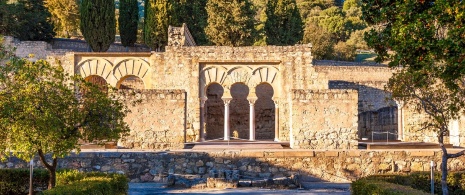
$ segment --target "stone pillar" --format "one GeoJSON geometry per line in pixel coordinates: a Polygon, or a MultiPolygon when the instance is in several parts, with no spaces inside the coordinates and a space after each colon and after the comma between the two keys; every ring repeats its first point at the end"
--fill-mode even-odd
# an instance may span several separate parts
{"type": "Polygon", "coordinates": [[[205,108],[205,104],[208,98],[206,97],[201,97],[200,100],[200,129],[199,138],[199,142],[201,142],[205,141],[205,113],[206,109],[205,108]]]}
{"type": "Polygon", "coordinates": [[[397,116],[398,130],[397,135],[398,133],[398,137],[397,139],[402,141],[404,140],[403,123],[404,125],[403,116],[403,109],[404,103],[401,101],[396,101],[397,107],[397,112],[398,110],[397,116]]]}
{"type": "Polygon", "coordinates": [[[249,97],[251,98],[247,98],[249,102],[250,108],[249,129],[249,140],[251,141],[255,141],[255,114],[254,105],[257,99],[257,97],[249,97]]]}
{"type": "Polygon", "coordinates": [[[277,98],[273,98],[273,99],[275,106],[275,136],[274,141],[277,142],[279,141],[279,115],[278,100],[277,98]]]}
{"type": "Polygon", "coordinates": [[[229,115],[229,105],[232,98],[222,98],[222,99],[224,102],[225,109],[224,118],[224,140],[230,140],[230,132],[229,115]]]}

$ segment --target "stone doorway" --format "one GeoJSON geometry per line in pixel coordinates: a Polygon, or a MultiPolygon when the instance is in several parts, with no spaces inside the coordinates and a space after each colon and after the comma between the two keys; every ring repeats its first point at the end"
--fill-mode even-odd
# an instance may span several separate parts
{"type": "Polygon", "coordinates": [[[232,98],[230,105],[230,137],[237,139],[249,139],[249,102],[247,98],[249,94],[249,87],[242,83],[236,83],[231,86],[231,94],[232,98]]]}
{"type": "Polygon", "coordinates": [[[210,140],[223,138],[224,118],[224,103],[222,99],[221,99],[223,95],[224,91],[223,87],[219,84],[213,83],[207,87],[206,94],[208,99],[205,103],[205,117],[206,121],[205,130],[206,134],[205,136],[207,140],[210,140]]]}
{"type": "Polygon", "coordinates": [[[275,104],[272,98],[274,94],[273,88],[270,84],[266,83],[262,83],[256,87],[256,94],[258,98],[255,104],[255,120],[256,132],[255,136],[256,140],[273,140],[275,137],[275,104]]]}

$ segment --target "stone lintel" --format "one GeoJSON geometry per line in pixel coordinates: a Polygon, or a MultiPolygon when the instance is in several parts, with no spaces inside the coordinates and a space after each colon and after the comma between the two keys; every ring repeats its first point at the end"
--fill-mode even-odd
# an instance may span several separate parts
{"type": "Polygon", "coordinates": [[[286,151],[285,153],[284,151],[284,156],[287,157],[313,157],[315,156],[314,151],[286,151]]]}
{"type": "Polygon", "coordinates": [[[325,157],[338,157],[339,156],[339,152],[337,151],[325,151],[324,153],[325,157]]]}
{"type": "Polygon", "coordinates": [[[353,157],[357,157],[361,156],[361,154],[360,150],[352,150],[348,151],[348,156],[353,157]]]}
{"type": "Polygon", "coordinates": [[[239,156],[244,157],[264,157],[264,152],[262,151],[241,151],[239,155],[239,156]]]}
{"type": "Polygon", "coordinates": [[[274,151],[270,152],[264,152],[264,157],[285,157],[285,153],[282,151],[274,151]]]}
{"type": "Polygon", "coordinates": [[[412,151],[410,155],[413,156],[434,156],[435,152],[434,154],[434,151],[412,151]]]}

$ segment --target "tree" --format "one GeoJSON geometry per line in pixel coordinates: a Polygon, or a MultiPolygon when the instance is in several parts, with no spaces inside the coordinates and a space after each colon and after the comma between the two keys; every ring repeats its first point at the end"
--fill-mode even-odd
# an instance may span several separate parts
{"type": "Polygon", "coordinates": [[[116,32],[115,8],[115,4],[113,0],[82,0],[80,8],[81,19],[80,28],[83,35],[85,39],[91,48],[95,52],[104,52],[108,50],[110,46],[114,41],[116,32]]]}
{"type": "Polygon", "coordinates": [[[298,10],[296,4],[295,0],[270,0],[267,2],[266,11],[267,19],[264,27],[267,45],[293,45],[302,40],[303,34],[303,24],[298,10]]]}
{"type": "Polygon", "coordinates": [[[208,0],[206,9],[208,14],[208,24],[205,30],[208,38],[213,44],[220,46],[245,46],[252,45],[255,37],[254,20],[255,13],[251,3],[247,0],[208,0]]]}
{"type": "Polygon", "coordinates": [[[306,26],[304,35],[303,39],[303,43],[306,44],[311,43],[312,45],[312,55],[314,59],[331,59],[333,54],[335,42],[333,38],[332,39],[332,34],[327,31],[323,28],[319,26],[316,22],[309,21],[306,26]]]}
{"type": "Polygon", "coordinates": [[[57,36],[62,37],[68,38],[72,36],[77,36],[79,33],[80,16],[79,12],[79,8],[77,0],[45,0],[45,6],[51,14],[51,19],[53,23],[55,28],[54,30],[57,36]]]}
{"type": "Polygon", "coordinates": [[[447,165],[448,159],[463,155],[465,151],[450,155],[444,145],[444,136],[448,134],[449,121],[456,119],[464,112],[465,82],[465,42],[463,42],[463,35],[465,31],[463,16],[465,12],[462,1],[402,1],[398,0],[392,1],[385,1],[363,0],[362,4],[363,18],[374,27],[365,36],[368,45],[374,49],[378,55],[377,61],[390,60],[389,66],[397,71],[389,81],[387,88],[392,92],[393,98],[413,107],[418,111],[425,113],[429,120],[424,123],[424,127],[435,131],[442,151],[442,158],[441,167],[442,173],[441,184],[443,194],[448,194],[447,183],[447,165]]]}
{"type": "Polygon", "coordinates": [[[197,45],[207,45],[209,42],[206,35],[205,30],[206,25],[207,27],[207,20],[208,16],[205,8],[206,6],[207,0],[197,0],[193,1],[187,0],[175,0],[174,6],[174,10],[177,18],[174,20],[173,25],[181,26],[183,22],[186,23],[197,45]]]}
{"type": "Polygon", "coordinates": [[[127,113],[126,106],[114,97],[115,94],[100,90],[98,87],[75,77],[71,77],[62,70],[61,66],[53,66],[43,60],[32,62],[25,59],[13,58],[7,63],[0,66],[0,113],[0,153],[3,158],[13,155],[28,162],[37,154],[50,175],[49,188],[54,187],[56,182],[56,171],[58,159],[64,157],[73,150],[79,151],[78,140],[102,143],[102,139],[116,140],[129,131],[129,127],[123,120],[127,113]],[[52,162],[46,159],[46,154],[51,154],[52,162]]]}
{"type": "Polygon", "coordinates": [[[0,3],[1,8],[0,9],[0,15],[4,15],[4,18],[1,19],[3,24],[0,27],[0,33],[6,35],[13,36],[21,40],[26,41],[51,41],[55,34],[53,30],[53,26],[49,20],[51,15],[44,6],[42,0],[19,0],[15,3],[9,4],[4,1],[0,3]]]}
{"type": "Polygon", "coordinates": [[[144,32],[144,36],[145,44],[154,50],[158,51],[162,51],[168,42],[168,28],[171,23],[172,25],[176,16],[173,10],[173,2],[170,0],[145,0],[145,15],[144,19],[145,21],[144,32]]]}
{"type": "Polygon", "coordinates": [[[121,0],[119,6],[119,10],[120,14],[118,19],[119,23],[119,30],[121,38],[121,43],[126,47],[131,46],[135,45],[134,44],[137,40],[137,30],[139,17],[138,16],[138,4],[137,0],[121,0]]]}

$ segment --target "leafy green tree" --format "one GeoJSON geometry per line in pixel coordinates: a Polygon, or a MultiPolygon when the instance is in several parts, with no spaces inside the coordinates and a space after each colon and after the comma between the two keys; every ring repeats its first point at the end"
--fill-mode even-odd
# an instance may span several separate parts
{"type": "Polygon", "coordinates": [[[332,59],[333,54],[334,50],[333,48],[335,44],[335,42],[333,38],[332,39],[332,34],[327,31],[323,28],[318,25],[318,23],[310,21],[311,22],[307,22],[303,39],[303,43],[307,44],[310,43],[312,44],[312,55],[314,59],[332,59]]]}
{"type": "Polygon", "coordinates": [[[335,6],[335,4],[334,0],[296,0],[296,2],[302,18],[305,19],[312,16],[313,15],[315,15],[311,13],[314,12],[316,10],[324,10],[330,7],[335,6]]]}
{"type": "Polygon", "coordinates": [[[254,25],[254,20],[255,12],[251,3],[247,0],[208,0],[206,9],[208,14],[208,24],[205,30],[208,38],[213,44],[221,46],[243,46],[252,45],[256,35],[254,25]]]}
{"type": "Polygon", "coordinates": [[[55,28],[54,30],[57,36],[62,37],[68,38],[72,36],[76,36],[79,35],[79,30],[80,18],[78,2],[77,0],[45,0],[45,6],[51,14],[51,19],[53,23],[55,28]]]}
{"type": "Polygon", "coordinates": [[[28,161],[38,154],[41,162],[50,173],[49,188],[54,188],[56,181],[56,171],[58,159],[67,155],[73,150],[79,151],[78,139],[90,142],[96,141],[101,143],[101,139],[116,140],[129,131],[129,127],[123,120],[127,113],[126,106],[114,97],[114,93],[108,94],[96,86],[75,77],[71,77],[62,70],[61,66],[53,66],[43,60],[32,62],[25,59],[14,58],[0,66],[0,85],[2,89],[0,93],[0,153],[3,158],[13,155],[28,161]],[[52,161],[46,160],[46,154],[51,154],[52,161]]]}
{"type": "Polygon", "coordinates": [[[334,34],[334,39],[335,37],[337,41],[344,41],[348,38],[349,34],[348,34],[346,26],[345,13],[339,8],[334,6],[327,9],[321,11],[318,20],[318,24],[330,33],[334,34]]]}
{"type": "Polygon", "coordinates": [[[119,6],[119,12],[120,14],[118,19],[119,23],[119,30],[121,38],[121,43],[126,47],[131,46],[135,45],[134,44],[137,40],[137,30],[139,17],[138,14],[139,13],[137,0],[121,0],[119,6]]]}
{"type": "Polygon", "coordinates": [[[206,45],[209,43],[205,32],[205,28],[207,25],[207,20],[208,16],[207,12],[205,8],[206,6],[207,0],[197,0],[193,1],[189,0],[175,0],[174,7],[174,11],[176,14],[176,18],[172,25],[180,26],[184,23],[186,23],[197,45],[206,45]]]}
{"type": "Polygon", "coordinates": [[[115,4],[113,0],[82,0],[80,8],[81,19],[80,28],[83,35],[85,39],[91,48],[95,52],[104,52],[108,50],[110,46],[115,40],[116,29],[115,10],[115,4]]]}
{"type": "Polygon", "coordinates": [[[144,36],[145,44],[154,50],[158,51],[162,51],[168,42],[168,28],[170,24],[174,24],[175,20],[177,17],[173,11],[173,1],[169,0],[145,0],[145,17],[144,36]]]}
{"type": "Polygon", "coordinates": [[[0,9],[1,15],[3,15],[1,19],[2,23],[0,26],[0,33],[6,35],[13,36],[21,40],[28,41],[51,41],[55,34],[53,30],[53,26],[49,20],[51,16],[49,12],[45,8],[42,0],[18,0],[17,2],[12,4],[8,4],[4,1],[0,2],[1,8],[0,9]]]}
{"type": "Polygon", "coordinates": [[[303,34],[303,24],[298,10],[296,4],[295,0],[270,0],[267,2],[266,11],[267,19],[264,27],[267,45],[293,45],[302,40],[303,34]]]}
{"type": "Polygon", "coordinates": [[[447,181],[447,169],[448,159],[463,155],[465,150],[451,155],[445,147],[444,137],[448,132],[450,121],[458,118],[460,114],[464,112],[465,82],[465,43],[462,38],[465,33],[464,22],[465,9],[462,1],[402,1],[398,0],[388,1],[362,0],[363,17],[369,24],[374,25],[372,30],[366,34],[365,38],[369,46],[375,49],[378,55],[377,61],[389,60],[389,66],[397,71],[389,81],[388,88],[392,93],[393,98],[403,102],[428,116],[428,120],[424,124],[426,129],[434,130],[437,134],[438,141],[442,152],[442,161],[440,166],[442,171],[441,185],[443,194],[448,194],[447,181]]]}

